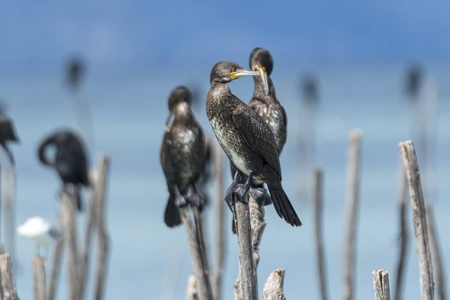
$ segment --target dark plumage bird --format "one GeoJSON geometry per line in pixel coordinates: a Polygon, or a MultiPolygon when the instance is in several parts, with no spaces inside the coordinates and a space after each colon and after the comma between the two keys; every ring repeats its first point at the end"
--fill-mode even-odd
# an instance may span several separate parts
{"type": "Polygon", "coordinates": [[[201,210],[205,204],[205,200],[197,186],[203,167],[205,156],[205,144],[203,132],[200,126],[197,122],[191,110],[192,95],[186,87],[181,86],[174,89],[171,93],[168,102],[170,114],[168,119],[166,131],[164,135],[160,153],[160,158],[161,164],[167,183],[168,190],[170,194],[164,217],[164,221],[168,227],[178,226],[181,222],[177,208],[188,204],[197,207],[201,210]],[[173,114],[174,116],[173,122],[169,124],[170,119],[173,114]]]}
{"type": "Polygon", "coordinates": [[[68,63],[67,68],[67,81],[69,85],[69,86],[73,91],[77,90],[80,84],[82,78],[84,74],[84,65],[81,59],[79,58],[74,58],[68,63]]]}
{"type": "MultiPolygon", "coordinates": [[[[62,130],[54,133],[49,136],[40,144],[38,152],[40,161],[45,165],[55,168],[64,184],[73,184],[78,188],[80,185],[88,187],[89,186],[88,173],[88,163],[86,153],[80,137],[76,134],[67,130],[62,130]],[[55,156],[53,160],[49,159],[46,155],[46,149],[51,146],[55,146],[56,150],[55,156]]],[[[80,197],[78,192],[78,201],[77,205],[79,210],[82,211],[82,205],[80,197]]]]}
{"type": "Polygon", "coordinates": [[[14,128],[13,121],[7,117],[3,115],[0,115],[0,145],[4,148],[7,153],[12,164],[14,165],[15,163],[14,157],[9,147],[8,146],[8,142],[19,142],[19,140],[16,133],[14,128]]]}
{"type": "Polygon", "coordinates": [[[301,222],[283,189],[281,182],[282,178],[279,157],[279,152],[274,134],[261,116],[251,109],[231,92],[225,83],[246,75],[259,76],[259,72],[245,70],[238,64],[226,61],[217,63],[211,71],[210,80],[211,87],[207,97],[207,103],[206,107],[208,119],[221,146],[238,172],[232,185],[227,192],[226,200],[228,205],[232,208],[233,194],[237,200],[243,201],[245,195],[249,190],[251,185],[267,184],[277,213],[289,223],[294,226],[300,226],[301,222]],[[239,184],[241,175],[249,176],[245,184],[239,184]]]}
{"type": "Polygon", "coordinates": [[[271,53],[267,50],[263,48],[255,48],[250,55],[250,62],[249,62],[251,70],[260,72],[260,76],[254,76],[255,86],[253,96],[248,106],[260,115],[267,124],[274,134],[277,146],[280,153],[281,153],[286,142],[287,134],[287,117],[284,108],[278,100],[275,93],[275,88],[270,77],[273,69],[273,59],[271,53]]]}
{"type": "Polygon", "coordinates": [[[417,100],[422,83],[423,79],[423,72],[422,68],[418,65],[411,65],[407,71],[406,88],[406,92],[410,98],[414,101],[417,100]]]}

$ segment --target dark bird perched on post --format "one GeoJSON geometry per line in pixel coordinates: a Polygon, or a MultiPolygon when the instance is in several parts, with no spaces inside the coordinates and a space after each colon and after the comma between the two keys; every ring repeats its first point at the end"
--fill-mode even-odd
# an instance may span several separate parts
{"type": "Polygon", "coordinates": [[[225,200],[231,209],[235,200],[244,201],[245,195],[249,190],[251,185],[267,184],[277,213],[289,223],[294,226],[300,226],[301,222],[283,189],[281,182],[282,178],[279,160],[279,152],[274,134],[261,116],[251,109],[231,92],[226,83],[243,76],[260,76],[260,72],[244,70],[240,65],[232,62],[223,61],[216,64],[211,71],[210,80],[211,87],[207,97],[207,103],[206,107],[208,119],[218,140],[237,172],[234,181],[228,190],[225,200]],[[245,184],[238,183],[243,175],[248,176],[245,184]]]}
{"type": "Polygon", "coordinates": [[[0,115],[0,145],[4,148],[7,153],[12,164],[14,165],[15,163],[14,157],[11,151],[8,146],[8,142],[20,142],[18,138],[14,128],[13,121],[9,118],[3,115],[0,115]]]}
{"type": "Polygon", "coordinates": [[[40,161],[45,165],[55,168],[64,184],[65,185],[70,183],[76,186],[78,191],[77,207],[79,211],[83,210],[78,188],[81,185],[87,187],[89,186],[88,173],[88,163],[86,153],[80,137],[76,134],[67,130],[60,130],[47,137],[39,146],[38,153],[40,161]],[[46,156],[46,149],[50,146],[54,146],[56,149],[55,158],[52,160],[46,156]]]}
{"type": "Polygon", "coordinates": [[[310,76],[305,76],[302,80],[301,88],[303,96],[305,103],[309,105],[313,105],[317,104],[319,98],[318,94],[317,83],[316,79],[314,77],[309,75],[310,76]]]}
{"type": "Polygon", "coordinates": [[[73,91],[77,91],[84,73],[84,65],[81,59],[76,57],[70,60],[67,66],[67,81],[69,86],[73,91]]]}
{"type": "Polygon", "coordinates": [[[412,101],[417,101],[420,89],[422,84],[423,78],[423,72],[422,68],[418,65],[411,65],[407,71],[406,88],[406,92],[412,101]]]}
{"type": "Polygon", "coordinates": [[[181,221],[177,208],[189,204],[196,207],[201,211],[205,204],[205,200],[197,185],[201,174],[205,157],[205,146],[204,135],[202,129],[196,120],[191,110],[192,96],[190,91],[185,86],[179,86],[172,91],[168,101],[168,105],[170,113],[160,152],[160,160],[163,171],[166,178],[168,190],[170,194],[164,216],[164,221],[168,227],[173,227],[179,225],[181,221]],[[169,123],[173,114],[174,116],[174,121],[169,123]]]}

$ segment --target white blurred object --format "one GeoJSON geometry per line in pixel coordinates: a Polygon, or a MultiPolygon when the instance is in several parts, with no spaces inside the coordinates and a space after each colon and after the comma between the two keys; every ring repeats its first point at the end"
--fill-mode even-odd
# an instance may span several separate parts
{"type": "Polygon", "coordinates": [[[37,255],[39,255],[40,246],[49,247],[55,244],[59,239],[61,235],[58,229],[54,226],[47,220],[41,217],[38,216],[27,219],[25,223],[17,228],[17,231],[19,235],[26,237],[34,241],[37,245],[37,255]]]}

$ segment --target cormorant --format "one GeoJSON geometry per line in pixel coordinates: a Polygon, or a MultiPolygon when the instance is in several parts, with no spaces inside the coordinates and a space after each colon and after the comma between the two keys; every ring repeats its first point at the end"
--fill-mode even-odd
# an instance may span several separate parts
{"type": "Polygon", "coordinates": [[[73,91],[77,90],[80,84],[82,78],[84,74],[84,68],[83,61],[79,58],[76,57],[71,59],[67,66],[67,81],[69,85],[69,86],[73,91]]]}
{"type": "MultiPolygon", "coordinates": [[[[255,86],[253,96],[248,105],[248,107],[252,109],[259,114],[268,125],[274,134],[279,152],[281,153],[286,142],[287,134],[287,117],[283,107],[276,97],[274,85],[270,77],[273,69],[273,59],[271,53],[266,49],[258,47],[251,52],[249,63],[250,69],[253,71],[258,71],[261,76],[254,76],[255,86]]],[[[261,186],[257,187],[252,187],[250,193],[254,196],[258,203],[270,204],[271,202],[270,196],[267,195],[267,191],[261,186]]],[[[236,172],[232,167],[232,173],[236,172]]]]}
{"type": "Polygon", "coordinates": [[[4,115],[0,115],[0,145],[4,148],[8,155],[10,160],[13,165],[15,164],[15,161],[12,153],[8,146],[8,142],[19,142],[19,140],[15,132],[14,126],[12,120],[4,115]]]}
{"type": "Polygon", "coordinates": [[[240,172],[236,172],[235,180],[228,190],[225,199],[231,209],[234,199],[243,201],[245,195],[249,190],[251,185],[259,185],[265,182],[268,187],[276,210],[279,216],[283,218],[293,226],[300,226],[301,222],[283,189],[281,182],[282,178],[279,160],[279,152],[274,134],[261,116],[251,109],[232,93],[225,83],[243,76],[260,76],[260,72],[244,70],[240,65],[232,62],[223,61],[216,64],[212,69],[210,77],[211,88],[208,93],[206,109],[208,119],[221,146],[234,166],[240,172]],[[239,181],[242,175],[249,176],[245,184],[240,184],[239,181]]]}
{"type": "Polygon", "coordinates": [[[170,114],[167,123],[166,131],[164,135],[160,153],[160,159],[162,168],[166,178],[168,190],[170,194],[164,216],[164,221],[168,227],[178,226],[181,222],[177,208],[188,204],[197,207],[201,210],[205,204],[204,197],[197,186],[202,170],[205,157],[205,146],[204,135],[202,129],[196,120],[191,110],[192,96],[190,91],[185,86],[179,86],[172,91],[169,98],[168,103],[170,114]],[[174,116],[174,121],[169,123],[173,114],[174,116]],[[192,192],[189,194],[190,188],[192,188],[192,192]]]}
{"type": "MultiPolygon", "coordinates": [[[[40,144],[38,152],[39,158],[42,163],[56,169],[64,184],[70,183],[75,185],[78,189],[78,185],[89,186],[88,173],[88,166],[87,157],[83,145],[79,136],[72,132],[67,130],[62,130],[54,133],[49,136],[40,144]],[[56,152],[54,160],[50,160],[45,153],[48,146],[55,146],[56,152]]],[[[80,212],[82,209],[82,205],[80,197],[78,192],[77,207],[80,212]]]]}

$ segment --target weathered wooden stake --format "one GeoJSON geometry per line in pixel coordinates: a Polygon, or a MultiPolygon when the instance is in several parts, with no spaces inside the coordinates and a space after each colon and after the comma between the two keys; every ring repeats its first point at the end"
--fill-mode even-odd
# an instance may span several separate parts
{"type": "Polygon", "coordinates": [[[199,297],[196,285],[196,279],[195,275],[190,275],[188,279],[188,282],[186,294],[186,300],[199,300],[199,297]]]}
{"type": "Polygon", "coordinates": [[[386,270],[378,269],[373,271],[372,276],[373,274],[373,285],[375,297],[375,300],[390,300],[390,295],[389,278],[388,273],[386,270]]]}
{"type": "Polygon", "coordinates": [[[77,238],[77,227],[76,220],[77,208],[76,206],[78,194],[77,188],[71,184],[66,184],[61,197],[62,204],[63,224],[62,232],[67,251],[67,266],[69,282],[69,299],[74,300],[79,300],[80,283],[79,270],[80,266],[79,261],[79,256],[77,238]]]}
{"type": "Polygon", "coordinates": [[[326,273],[326,267],[324,251],[323,234],[322,223],[323,225],[323,194],[322,190],[323,182],[323,173],[319,168],[314,171],[314,208],[315,230],[316,251],[317,255],[318,276],[319,282],[320,291],[322,300],[327,300],[328,298],[327,286],[326,273]]]}
{"type": "Polygon", "coordinates": [[[413,142],[411,141],[407,141],[399,144],[402,155],[405,170],[408,180],[412,206],[414,218],[413,217],[417,245],[420,274],[420,279],[422,295],[421,298],[424,300],[430,300],[434,299],[434,292],[433,271],[426,218],[425,203],[422,190],[419,168],[413,142]]]}
{"type": "Polygon", "coordinates": [[[354,296],[355,267],[356,255],[356,238],[357,220],[359,208],[360,173],[361,155],[361,130],[352,130],[349,135],[350,142],[348,156],[348,185],[349,183],[347,194],[347,232],[346,239],[345,262],[345,273],[344,300],[352,300],[354,296]]]}
{"type": "Polygon", "coordinates": [[[9,253],[0,255],[0,267],[1,289],[1,300],[17,300],[19,299],[16,288],[13,268],[9,253]]]}
{"type": "Polygon", "coordinates": [[[239,274],[238,287],[240,299],[250,300],[254,300],[258,299],[258,295],[257,282],[255,282],[255,270],[253,262],[252,236],[250,220],[249,199],[248,192],[245,196],[244,203],[240,201],[235,201],[234,210],[235,215],[234,219],[236,223],[235,227],[238,239],[239,249],[239,274]]]}
{"type": "Polygon", "coordinates": [[[435,225],[433,208],[428,201],[426,204],[426,210],[428,231],[433,261],[433,265],[435,266],[436,276],[436,284],[437,288],[438,296],[440,300],[447,300],[446,282],[445,278],[444,263],[443,263],[439,244],[438,235],[436,231],[435,225]]]}
{"type": "Polygon", "coordinates": [[[62,237],[59,239],[55,248],[52,264],[52,268],[50,281],[48,289],[48,300],[52,300],[56,299],[57,288],[59,280],[59,275],[64,246],[65,239],[64,236],[65,232],[61,230],[65,227],[64,226],[63,214],[60,210],[60,225],[59,227],[61,231],[62,237]]]}
{"type": "Polygon", "coordinates": [[[403,299],[402,295],[404,278],[404,274],[407,252],[408,254],[409,236],[407,218],[407,178],[402,164],[401,166],[401,179],[399,197],[399,205],[400,227],[400,236],[401,242],[398,260],[396,276],[395,294],[394,299],[397,300],[401,300],[403,299]]]}
{"type": "Polygon", "coordinates": [[[284,300],[286,299],[284,295],[283,288],[284,282],[285,270],[283,269],[275,269],[269,276],[264,286],[263,292],[263,296],[265,300],[284,300]]]}
{"type": "Polygon", "coordinates": [[[109,255],[110,241],[109,235],[106,228],[107,227],[106,218],[106,192],[110,162],[109,156],[102,155],[100,159],[98,181],[97,180],[98,193],[95,198],[96,200],[96,209],[97,215],[96,222],[97,220],[96,226],[98,230],[98,240],[99,244],[98,251],[98,257],[97,274],[95,290],[95,299],[100,300],[104,298],[104,293],[107,270],[107,264],[109,255]]]}
{"type": "Polygon", "coordinates": [[[180,216],[186,230],[188,241],[190,246],[194,269],[194,273],[196,277],[197,281],[197,290],[200,300],[206,299],[207,300],[212,299],[212,295],[209,293],[210,289],[208,288],[209,282],[208,278],[204,277],[206,268],[201,251],[197,237],[196,232],[193,226],[191,219],[191,215],[188,207],[183,207],[179,209],[180,216]]]}
{"type": "Polygon", "coordinates": [[[214,202],[216,213],[217,226],[216,229],[216,260],[212,285],[213,296],[215,300],[219,300],[222,299],[222,277],[225,260],[226,233],[225,226],[225,204],[223,200],[224,194],[224,183],[223,160],[223,151],[220,145],[216,141],[214,144],[214,168],[216,176],[216,180],[214,202]]]}
{"type": "Polygon", "coordinates": [[[3,168],[3,192],[4,199],[2,199],[5,235],[5,244],[6,250],[10,255],[13,265],[16,261],[15,252],[15,237],[16,233],[15,218],[15,175],[14,171],[3,168]]]}
{"type": "Polygon", "coordinates": [[[33,264],[33,270],[34,292],[34,299],[37,300],[47,300],[46,293],[46,285],[45,264],[45,260],[43,257],[39,256],[35,255],[32,260],[33,264]]]}

